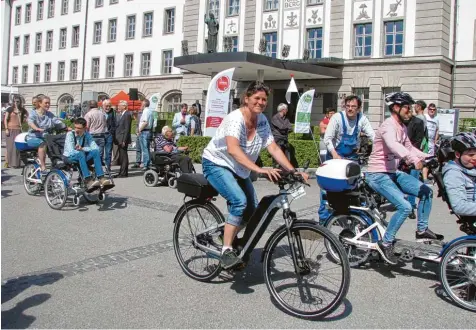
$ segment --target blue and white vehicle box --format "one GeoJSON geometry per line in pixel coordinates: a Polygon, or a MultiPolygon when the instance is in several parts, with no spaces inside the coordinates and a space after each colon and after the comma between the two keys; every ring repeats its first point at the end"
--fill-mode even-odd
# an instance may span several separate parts
{"type": "Polygon", "coordinates": [[[33,148],[26,143],[28,133],[21,133],[15,137],[15,148],[20,151],[33,150],[37,148],[33,148]]]}
{"type": "Polygon", "coordinates": [[[355,189],[357,186],[359,177],[361,176],[360,166],[355,162],[349,160],[339,159],[332,159],[325,162],[317,169],[316,173],[317,181],[321,189],[331,192],[341,192],[355,189]]]}

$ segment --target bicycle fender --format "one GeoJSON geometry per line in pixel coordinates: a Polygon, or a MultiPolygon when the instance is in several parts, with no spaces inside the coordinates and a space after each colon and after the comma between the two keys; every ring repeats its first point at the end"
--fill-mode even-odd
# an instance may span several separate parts
{"type": "MultiPolygon", "coordinates": [[[[268,239],[263,249],[260,260],[261,264],[263,262],[265,254],[266,254],[269,248],[269,245],[272,240],[273,237],[277,235],[283,230],[285,230],[286,226],[287,225],[283,224],[274,231],[268,239]]],[[[312,220],[308,220],[302,219],[304,220],[299,220],[299,223],[308,223],[310,224],[319,226],[319,225],[316,221],[312,220]]]]}
{"type": "Polygon", "coordinates": [[[445,252],[449,248],[454,244],[460,241],[462,241],[466,240],[471,241],[476,240],[476,235],[468,235],[466,236],[462,236],[452,240],[444,245],[439,255],[441,257],[445,252]]]}

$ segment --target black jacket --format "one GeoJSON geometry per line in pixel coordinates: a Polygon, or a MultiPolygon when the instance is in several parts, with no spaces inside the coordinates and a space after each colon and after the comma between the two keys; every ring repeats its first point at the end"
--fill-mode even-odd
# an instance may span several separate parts
{"type": "Polygon", "coordinates": [[[424,121],[417,117],[413,116],[412,117],[409,122],[405,123],[407,127],[407,132],[410,140],[413,146],[420,150],[421,150],[421,146],[422,142],[425,137],[426,129],[424,121]]]}
{"type": "Polygon", "coordinates": [[[275,140],[280,141],[287,141],[288,139],[288,135],[292,130],[292,125],[287,117],[283,117],[278,113],[272,117],[271,124],[271,129],[275,140]]]}

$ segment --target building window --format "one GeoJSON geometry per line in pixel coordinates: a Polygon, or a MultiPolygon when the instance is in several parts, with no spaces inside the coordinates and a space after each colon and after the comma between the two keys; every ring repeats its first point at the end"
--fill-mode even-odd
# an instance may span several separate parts
{"type": "Polygon", "coordinates": [[[151,54],[149,53],[142,53],[141,56],[141,75],[143,76],[147,76],[150,74],[151,58],[151,54]]]}
{"type": "Polygon", "coordinates": [[[58,62],[58,81],[64,81],[65,79],[65,62],[58,62]]]}
{"type": "Polygon", "coordinates": [[[219,19],[220,4],[220,0],[208,0],[208,13],[212,12],[213,13],[216,20],[218,21],[219,19]]]}
{"type": "Polygon", "coordinates": [[[12,84],[17,84],[18,82],[18,67],[13,67],[12,78],[12,84]]]}
{"type": "Polygon", "coordinates": [[[100,59],[98,58],[93,58],[92,61],[92,71],[91,75],[92,79],[97,79],[99,78],[100,66],[100,59]]]}
{"type": "Polygon", "coordinates": [[[147,13],[144,13],[144,17],[143,22],[144,20],[143,31],[143,37],[147,37],[152,36],[153,28],[153,13],[151,12],[147,13]]]}
{"type": "Polygon", "coordinates": [[[111,19],[109,20],[108,35],[108,41],[111,42],[115,42],[117,37],[117,19],[111,19]]]}
{"type": "Polygon", "coordinates": [[[37,20],[42,20],[43,18],[44,5],[44,1],[43,0],[39,0],[41,1],[38,1],[37,12],[37,20]]]}
{"type": "Polygon", "coordinates": [[[76,60],[72,60],[70,63],[70,80],[75,80],[77,79],[78,67],[78,61],[76,60]]]}
{"type": "Polygon", "coordinates": [[[308,37],[308,48],[310,52],[310,58],[316,59],[318,58],[322,58],[323,39],[323,35],[322,28],[314,28],[308,30],[307,39],[308,37]]]}
{"type": "Polygon", "coordinates": [[[131,54],[127,55],[125,55],[124,68],[124,76],[127,77],[131,77],[133,74],[133,55],[131,54]]]}
{"type": "Polygon", "coordinates": [[[27,54],[29,53],[30,37],[31,36],[28,35],[24,36],[24,45],[23,54],[27,54]]]}
{"type": "Polygon", "coordinates": [[[26,65],[25,64],[22,68],[22,84],[26,84],[28,81],[28,66],[26,65]]]}
{"type": "Polygon", "coordinates": [[[61,14],[64,15],[68,14],[69,0],[62,0],[61,14]]]}
{"type": "Polygon", "coordinates": [[[74,26],[72,29],[72,42],[71,47],[79,47],[80,33],[80,27],[78,26],[74,26]]]}
{"type": "Polygon", "coordinates": [[[232,36],[234,37],[225,37],[224,40],[224,48],[225,52],[238,52],[238,37],[236,36],[232,36]]]}
{"type": "Polygon", "coordinates": [[[366,57],[371,56],[372,50],[372,24],[371,23],[367,24],[361,24],[355,25],[355,46],[354,57],[366,57]]]}
{"type": "Polygon", "coordinates": [[[279,8],[279,0],[265,0],[265,11],[278,10],[279,8]]]}
{"type": "Polygon", "coordinates": [[[36,36],[36,40],[35,44],[36,44],[35,48],[35,52],[41,52],[42,44],[42,33],[37,33],[36,36]]]}
{"type": "Polygon", "coordinates": [[[266,56],[273,57],[271,58],[276,58],[277,56],[277,32],[273,32],[271,33],[267,33],[263,34],[264,37],[267,42],[266,56]]]}
{"type": "Polygon", "coordinates": [[[30,3],[26,5],[25,10],[25,23],[30,23],[31,21],[31,16],[32,4],[30,3]]]}
{"type": "Polygon", "coordinates": [[[20,37],[15,37],[14,40],[14,55],[19,55],[20,41],[20,37]]]}
{"type": "Polygon", "coordinates": [[[45,66],[45,77],[44,82],[50,82],[51,80],[51,63],[46,63],[45,66]]]}
{"type": "Polygon", "coordinates": [[[49,0],[48,5],[48,18],[52,18],[54,17],[55,5],[55,0],[49,0]]]}
{"type": "Polygon", "coordinates": [[[228,16],[232,16],[239,15],[240,7],[240,0],[228,0],[228,16]]]}
{"type": "Polygon", "coordinates": [[[51,30],[49,31],[47,31],[46,46],[46,51],[51,51],[53,47],[53,31],[51,30]]]}
{"type": "Polygon", "coordinates": [[[361,99],[362,103],[362,111],[364,114],[368,114],[369,104],[369,88],[353,88],[353,95],[355,95],[359,97],[361,99]]]}
{"type": "Polygon", "coordinates": [[[395,21],[393,22],[385,22],[385,50],[384,52],[385,56],[395,56],[402,55],[403,51],[403,21],[395,21]]]}
{"type": "Polygon", "coordinates": [[[107,78],[112,78],[114,77],[115,65],[115,57],[107,57],[106,77],[107,78]]]}
{"type": "Polygon", "coordinates": [[[113,4],[118,4],[119,2],[119,0],[110,0],[110,2],[111,6],[113,4]]]}
{"type": "Polygon", "coordinates": [[[96,44],[97,44],[101,43],[102,31],[102,22],[95,22],[94,25],[94,39],[93,43],[96,44]]]}
{"type": "Polygon", "coordinates": [[[39,83],[40,81],[40,77],[41,69],[39,64],[35,64],[37,65],[34,65],[34,83],[39,83]]]}
{"type": "Polygon", "coordinates": [[[132,16],[127,16],[127,26],[126,39],[133,39],[135,38],[135,34],[136,16],[134,15],[130,15],[132,16]]]}
{"type": "Polygon", "coordinates": [[[180,110],[182,101],[181,94],[177,93],[173,93],[173,94],[168,95],[164,100],[165,107],[164,107],[167,112],[173,112],[171,113],[179,112],[180,110]]]}
{"type": "Polygon", "coordinates": [[[78,12],[81,11],[81,0],[74,0],[74,12],[78,12]]]}
{"type": "Polygon", "coordinates": [[[162,64],[162,74],[170,74],[172,73],[173,61],[173,54],[172,50],[166,50],[168,51],[163,51],[162,58],[163,59],[162,64]]]}
{"type": "Polygon", "coordinates": [[[17,6],[19,7],[16,7],[15,24],[16,25],[20,25],[21,23],[21,6],[17,6]]]}
{"type": "MultiPolygon", "coordinates": [[[[387,87],[382,89],[382,94],[383,94],[381,99],[384,100],[386,95],[390,93],[399,92],[401,92],[401,88],[399,87],[387,87]]],[[[390,117],[391,115],[390,109],[388,105],[384,102],[383,103],[383,108],[384,120],[390,117]]]]}
{"type": "Polygon", "coordinates": [[[66,48],[67,40],[67,28],[63,28],[61,29],[60,30],[60,38],[59,47],[60,49],[64,49],[66,48]]]}
{"type": "Polygon", "coordinates": [[[102,7],[104,3],[104,1],[102,0],[96,0],[95,2],[95,6],[98,7],[102,7]]]}
{"type": "Polygon", "coordinates": [[[312,5],[321,4],[325,1],[321,0],[307,0],[307,5],[312,5]]]}
{"type": "Polygon", "coordinates": [[[175,19],[175,8],[170,8],[172,9],[166,9],[165,12],[165,18],[164,23],[165,21],[164,32],[167,33],[174,33],[175,19]]]}

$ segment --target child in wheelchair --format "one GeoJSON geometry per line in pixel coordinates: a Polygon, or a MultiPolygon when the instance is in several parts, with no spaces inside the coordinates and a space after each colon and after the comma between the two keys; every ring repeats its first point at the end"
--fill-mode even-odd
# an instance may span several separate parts
{"type": "MultiPolygon", "coordinates": [[[[62,154],[62,158],[65,163],[79,164],[79,168],[88,193],[100,188],[103,190],[111,189],[114,185],[111,180],[105,177],[105,174],[103,169],[98,147],[91,135],[86,130],[86,120],[83,118],[78,118],[74,120],[74,130],[67,133],[64,137],[64,150],[62,154]],[[93,165],[94,176],[90,170],[89,165],[93,165]]],[[[58,151],[53,145],[54,143],[57,147],[61,141],[58,137],[55,142],[49,141],[52,146],[48,149],[53,153],[52,157],[51,157],[54,164],[53,158],[59,158],[55,155],[58,151]]]]}
{"type": "Polygon", "coordinates": [[[454,160],[449,160],[445,165],[442,172],[444,187],[449,203],[453,212],[460,218],[463,225],[461,229],[469,234],[476,234],[476,137],[474,133],[459,133],[451,140],[451,148],[454,153],[454,160]]]}

